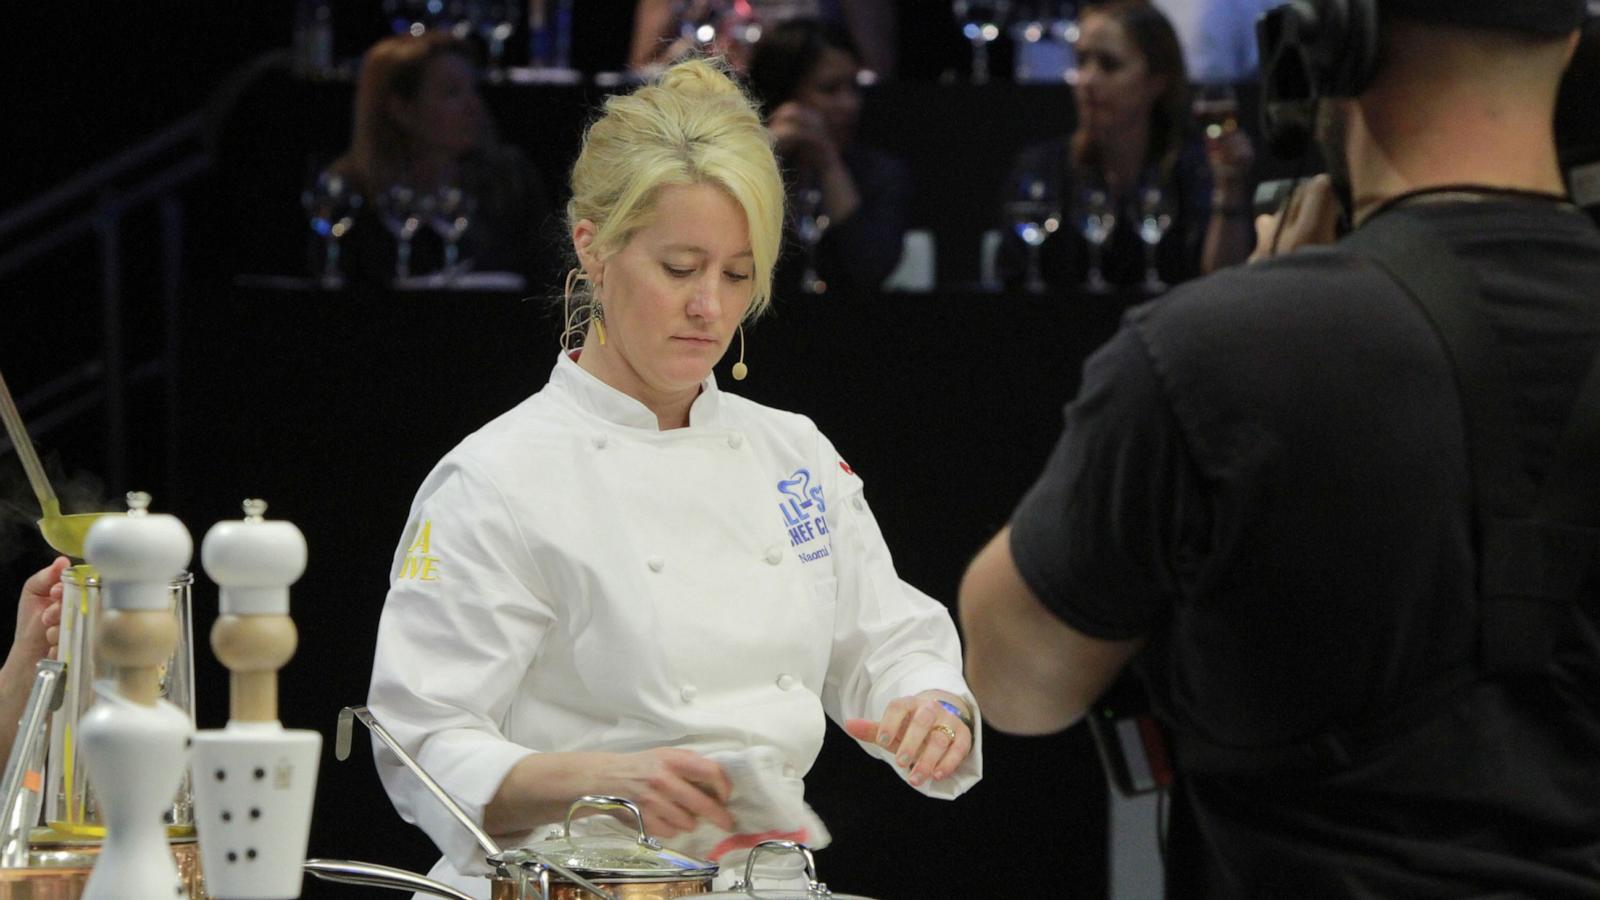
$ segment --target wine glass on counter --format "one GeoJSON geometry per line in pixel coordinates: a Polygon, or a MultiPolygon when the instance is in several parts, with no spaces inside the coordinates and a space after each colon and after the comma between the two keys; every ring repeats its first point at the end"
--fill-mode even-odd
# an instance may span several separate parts
{"type": "Polygon", "coordinates": [[[427,224],[444,240],[444,273],[449,278],[459,273],[459,241],[470,226],[477,206],[477,201],[474,195],[458,187],[446,185],[435,191],[432,213],[427,224]]]}
{"type": "Polygon", "coordinates": [[[408,184],[397,182],[377,196],[377,208],[380,219],[396,241],[395,281],[399,282],[409,278],[412,241],[423,220],[421,194],[408,184]]]}
{"type": "Polygon", "coordinates": [[[1104,248],[1115,228],[1117,220],[1116,210],[1108,192],[1103,188],[1087,186],[1079,190],[1076,220],[1080,231],[1088,246],[1088,269],[1085,282],[1086,289],[1092,292],[1104,292],[1109,286],[1104,277],[1102,266],[1104,248]]]}
{"type": "Polygon", "coordinates": [[[340,270],[340,241],[353,225],[355,217],[362,205],[363,198],[346,177],[328,170],[321,170],[313,177],[311,182],[302,192],[301,201],[308,218],[311,231],[322,240],[322,259],[318,281],[323,288],[332,290],[343,286],[343,276],[340,270]]]}
{"type": "Polygon", "coordinates": [[[822,209],[822,193],[819,187],[813,184],[804,184],[796,193],[796,235],[804,249],[804,267],[800,286],[802,291],[809,294],[823,294],[828,288],[816,269],[816,254],[818,245],[829,224],[829,218],[822,209]]]}
{"type": "Polygon", "coordinates": [[[988,83],[990,75],[988,46],[1001,35],[1011,13],[1011,0],[952,0],[952,11],[964,37],[970,42],[973,51],[972,62],[972,81],[976,84],[988,83]]]}
{"type": "Polygon", "coordinates": [[[473,0],[470,17],[473,29],[484,42],[487,52],[486,75],[492,81],[502,81],[505,76],[505,56],[506,42],[515,32],[521,4],[502,0],[473,0]]]}
{"type": "Polygon", "coordinates": [[[1140,195],[1140,220],[1138,232],[1144,246],[1145,266],[1144,291],[1154,294],[1165,291],[1168,286],[1160,277],[1158,265],[1158,248],[1173,221],[1172,211],[1166,193],[1156,186],[1151,185],[1143,188],[1140,195]]]}
{"type": "Polygon", "coordinates": [[[1046,293],[1048,287],[1042,275],[1041,260],[1041,247],[1059,229],[1061,216],[1060,207],[1046,180],[1038,175],[1023,178],[1018,198],[1005,204],[1004,211],[1013,233],[1022,241],[1027,251],[1027,270],[1024,290],[1034,294],[1046,293]]]}

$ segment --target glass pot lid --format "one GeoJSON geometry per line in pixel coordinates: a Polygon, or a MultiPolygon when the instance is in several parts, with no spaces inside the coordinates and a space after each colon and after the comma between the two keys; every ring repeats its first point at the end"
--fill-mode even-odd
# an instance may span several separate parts
{"type": "Polygon", "coordinates": [[[534,866],[551,863],[574,871],[583,876],[596,879],[671,880],[713,877],[719,868],[716,863],[682,854],[663,847],[659,841],[644,833],[641,813],[632,802],[616,797],[586,796],[570,805],[562,833],[505,852],[491,859],[505,866],[534,866]],[[633,814],[636,828],[634,833],[609,829],[593,834],[572,835],[574,813],[584,808],[599,810],[625,810],[633,814]]]}

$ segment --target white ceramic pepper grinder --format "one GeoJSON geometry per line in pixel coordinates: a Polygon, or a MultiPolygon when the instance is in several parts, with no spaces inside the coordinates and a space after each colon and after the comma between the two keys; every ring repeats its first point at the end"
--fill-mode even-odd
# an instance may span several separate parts
{"type": "Polygon", "coordinates": [[[289,613],[289,586],[304,573],[308,549],[301,531],[288,521],[266,521],[264,500],[245,500],[243,521],[222,521],[211,528],[202,542],[202,563],[207,574],[220,588],[220,615],[210,635],[216,657],[230,670],[230,717],[224,729],[198,732],[192,756],[196,820],[208,895],[229,900],[284,900],[300,896],[322,735],[312,730],[285,730],[278,719],[278,671],[294,655],[298,634],[289,613]]]}
{"type": "Polygon", "coordinates": [[[163,818],[182,779],[192,727],[186,713],[159,697],[160,670],[179,641],[179,625],[169,606],[171,583],[186,569],[194,548],[188,531],[174,516],[148,513],[149,494],[128,493],[129,515],[103,518],[91,527],[85,543],[86,560],[100,572],[103,611],[95,644],[100,664],[112,670],[114,680],[95,681],[96,702],[80,724],[80,739],[90,779],[99,802],[107,834],[82,895],[87,900],[126,900],[130,898],[180,898],[188,896],[175,865],[163,818]]]}

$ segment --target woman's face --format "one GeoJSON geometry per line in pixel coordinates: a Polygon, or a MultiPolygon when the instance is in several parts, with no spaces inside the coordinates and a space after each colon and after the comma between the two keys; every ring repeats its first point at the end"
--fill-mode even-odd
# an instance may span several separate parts
{"type": "Polygon", "coordinates": [[[484,108],[476,88],[475,70],[467,60],[453,54],[445,54],[430,60],[425,69],[416,97],[408,102],[402,102],[401,120],[418,153],[437,152],[459,159],[477,146],[484,127],[484,108]]]}
{"type": "Polygon", "coordinates": [[[1150,73],[1145,56],[1129,38],[1121,24],[1114,17],[1101,13],[1091,12],[1081,17],[1080,37],[1076,47],[1078,71],[1074,92],[1080,124],[1092,138],[1099,139],[1141,127],[1148,122],[1152,106],[1164,87],[1160,78],[1150,73]]]}
{"type": "Polygon", "coordinates": [[[796,101],[816,110],[823,116],[835,145],[842,148],[850,144],[860,113],[862,100],[857,81],[859,67],[854,58],[847,53],[834,47],[825,47],[815,65],[797,88],[794,97],[796,101]]]}
{"type": "Polygon", "coordinates": [[[580,221],[573,236],[591,279],[599,284],[598,295],[603,311],[606,344],[587,340],[580,362],[606,382],[650,406],[694,393],[723,354],[752,300],[754,267],[745,212],[731,196],[716,186],[701,184],[660,188],[651,222],[634,233],[623,248],[602,262],[585,255],[592,224],[580,221]]]}

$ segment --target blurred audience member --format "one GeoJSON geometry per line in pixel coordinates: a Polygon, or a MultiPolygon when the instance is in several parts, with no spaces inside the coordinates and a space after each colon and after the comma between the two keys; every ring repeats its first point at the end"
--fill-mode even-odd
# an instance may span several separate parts
{"type": "MultiPolygon", "coordinates": [[[[772,28],[792,19],[817,19],[845,29],[857,48],[858,62],[881,78],[894,75],[897,55],[897,20],[894,0],[637,0],[629,62],[636,71],[667,64],[694,52],[698,43],[679,34],[682,20],[714,18],[736,22],[748,17],[761,27],[763,34],[757,45],[772,28]],[[749,10],[741,17],[740,8],[749,10]]],[[[749,66],[750,47],[736,36],[720,32],[710,49],[728,57],[741,72],[749,66]]]]}
{"type": "Polygon", "coordinates": [[[519,272],[533,284],[549,275],[550,264],[539,231],[551,210],[543,178],[519,149],[498,143],[477,88],[477,65],[470,45],[444,33],[429,32],[420,36],[400,35],[379,40],[365,54],[356,89],[352,138],[348,151],[330,168],[352,181],[366,201],[347,242],[346,271],[357,278],[387,282],[395,275],[396,226],[409,213],[419,220],[411,241],[410,274],[435,272],[446,264],[446,223],[461,216],[467,227],[458,237],[461,269],[519,272]]]}
{"type": "Polygon", "coordinates": [[[1173,284],[1246,259],[1253,245],[1250,172],[1255,154],[1246,134],[1233,125],[1216,128],[1214,136],[1195,135],[1191,122],[1190,95],[1181,48],[1169,20],[1146,0],[1108,0],[1088,5],[1082,13],[1077,51],[1079,70],[1073,93],[1079,122],[1073,135],[1031,146],[1018,155],[1006,184],[1003,213],[1011,226],[1005,229],[996,268],[1002,280],[1012,286],[1024,280],[1030,263],[1013,204],[1046,203],[1062,213],[1059,229],[1033,232],[1043,237],[1039,260],[1044,281],[1052,286],[1096,280],[1089,238],[1100,238],[1099,271],[1109,284],[1134,285],[1146,280],[1147,256],[1140,225],[1149,218],[1160,233],[1146,232],[1154,247],[1154,270],[1162,282],[1173,284]]]}
{"type": "Polygon", "coordinates": [[[911,176],[902,162],[853,140],[863,101],[858,83],[862,57],[848,33],[842,28],[813,19],[793,19],[766,30],[750,63],[749,85],[763,106],[786,176],[791,212],[790,231],[778,277],[780,297],[802,284],[809,254],[816,274],[831,292],[874,291],[896,267],[902,250],[911,192],[911,176]],[[806,237],[815,240],[814,254],[808,249],[806,237]]]}

